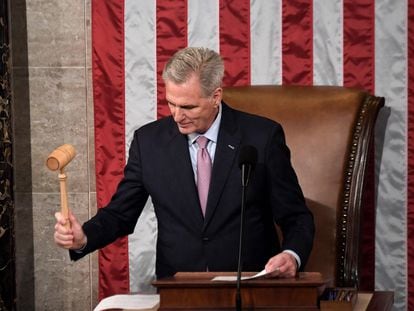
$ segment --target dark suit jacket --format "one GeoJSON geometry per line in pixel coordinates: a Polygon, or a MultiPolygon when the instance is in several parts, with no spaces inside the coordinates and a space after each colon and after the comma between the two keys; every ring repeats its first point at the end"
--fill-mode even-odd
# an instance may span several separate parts
{"type": "Polygon", "coordinates": [[[241,171],[238,165],[238,156],[241,145],[254,145],[258,151],[258,160],[247,190],[244,231],[243,271],[261,271],[268,259],[284,249],[291,249],[300,256],[303,267],[311,250],[314,233],[313,216],[307,208],[294,171],[290,162],[290,152],[286,145],[282,126],[270,120],[235,110],[222,103],[222,116],[214,162],[205,219],[201,211],[190,158],[187,137],[179,132],[174,120],[169,117],[147,124],[136,131],[130,148],[128,161],[124,173],[124,177],[110,203],[106,208],[100,209],[97,215],[82,226],[88,238],[88,244],[82,254],[71,253],[72,259],[77,259],[88,253],[104,246],[119,237],[132,233],[149,194],[152,198],[158,223],[156,270],[157,277],[169,276],[178,271],[227,271],[237,271],[241,201],[241,171]],[[274,221],[280,225],[283,232],[283,238],[281,246],[274,225],[274,221]]]}

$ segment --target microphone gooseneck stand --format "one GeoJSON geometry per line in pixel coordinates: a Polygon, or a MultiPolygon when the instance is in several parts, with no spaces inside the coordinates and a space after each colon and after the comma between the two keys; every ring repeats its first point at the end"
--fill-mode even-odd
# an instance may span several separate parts
{"type": "Polygon", "coordinates": [[[257,161],[257,152],[256,148],[250,145],[246,145],[241,147],[239,158],[239,166],[241,170],[242,184],[242,194],[241,203],[239,243],[238,265],[237,269],[236,292],[236,311],[242,311],[241,285],[241,272],[243,264],[242,257],[243,251],[244,229],[245,215],[244,217],[246,201],[247,186],[249,182],[250,175],[257,161]]]}
{"type": "Polygon", "coordinates": [[[244,237],[244,232],[243,228],[244,224],[244,218],[245,202],[246,194],[248,179],[250,174],[251,166],[243,164],[242,167],[242,194],[241,203],[240,230],[239,245],[238,262],[238,266],[236,286],[236,311],[242,311],[241,286],[241,281],[242,259],[242,248],[244,237]],[[247,174],[246,171],[246,165],[247,167],[247,174]]]}

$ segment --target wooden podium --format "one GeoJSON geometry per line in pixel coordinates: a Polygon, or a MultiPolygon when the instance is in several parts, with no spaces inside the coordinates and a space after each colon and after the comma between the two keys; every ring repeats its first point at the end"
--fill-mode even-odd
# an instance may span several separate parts
{"type": "MultiPolygon", "coordinates": [[[[194,310],[212,311],[229,310],[235,310],[236,281],[213,281],[212,279],[217,276],[236,276],[236,273],[218,272],[180,272],[173,277],[157,280],[153,284],[158,290],[160,297],[159,311],[194,310]]],[[[318,298],[328,282],[320,273],[312,272],[304,272],[299,274],[296,278],[287,279],[269,278],[264,278],[247,280],[243,280],[241,284],[242,310],[318,310],[318,298]]],[[[243,273],[242,276],[250,276],[255,273],[243,273]]]]}

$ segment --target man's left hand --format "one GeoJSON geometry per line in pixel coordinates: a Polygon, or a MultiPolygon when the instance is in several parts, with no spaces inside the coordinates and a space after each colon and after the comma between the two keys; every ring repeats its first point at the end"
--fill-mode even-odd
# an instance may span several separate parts
{"type": "Polygon", "coordinates": [[[292,254],[285,252],[283,252],[269,259],[265,267],[266,273],[270,273],[270,276],[277,277],[291,278],[295,277],[297,270],[297,265],[296,260],[292,254]]]}

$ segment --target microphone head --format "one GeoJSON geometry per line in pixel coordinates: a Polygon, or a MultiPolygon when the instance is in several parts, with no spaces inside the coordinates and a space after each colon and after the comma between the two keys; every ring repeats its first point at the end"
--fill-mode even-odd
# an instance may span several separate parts
{"type": "Polygon", "coordinates": [[[257,150],[254,146],[248,145],[243,145],[240,150],[239,159],[238,163],[240,168],[244,165],[249,165],[253,169],[255,166],[257,162],[257,150]]]}

